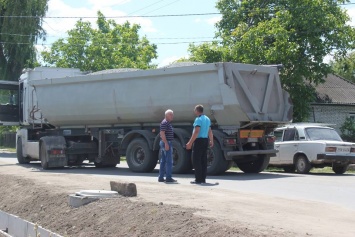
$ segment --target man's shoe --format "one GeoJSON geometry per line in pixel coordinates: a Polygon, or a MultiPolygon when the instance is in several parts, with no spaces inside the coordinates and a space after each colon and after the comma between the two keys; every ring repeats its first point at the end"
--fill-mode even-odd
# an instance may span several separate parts
{"type": "Polygon", "coordinates": [[[193,181],[189,182],[192,184],[201,184],[201,182],[193,181]]]}
{"type": "Polygon", "coordinates": [[[158,179],[158,182],[165,182],[165,179],[158,179]]]}
{"type": "Polygon", "coordinates": [[[177,182],[177,180],[170,178],[172,179],[166,179],[166,181],[164,182],[169,183],[173,183],[177,182]]]}

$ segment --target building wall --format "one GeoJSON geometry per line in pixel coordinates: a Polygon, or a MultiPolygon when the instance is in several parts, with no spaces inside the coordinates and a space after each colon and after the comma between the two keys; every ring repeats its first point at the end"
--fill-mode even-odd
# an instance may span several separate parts
{"type": "Polygon", "coordinates": [[[350,116],[355,118],[355,105],[311,105],[311,112],[308,120],[309,122],[324,123],[335,124],[334,128],[341,134],[340,129],[339,129],[343,124],[346,118],[350,117],[350,116]]]}

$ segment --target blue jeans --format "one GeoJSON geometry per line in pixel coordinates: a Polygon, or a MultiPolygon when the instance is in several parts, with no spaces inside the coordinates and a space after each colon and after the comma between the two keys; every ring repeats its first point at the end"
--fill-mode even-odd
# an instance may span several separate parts
{"type": "Polygon", "coordinates": [[[162,141],[160,141],[160,163],[159,178],[160,180],[164,179],[164,175],[166,175],[166,178],[167,180],[172,179],[172,168],[173,164],[172,159],[172,149],[173,149],[171,141],[168,141],[169,146],[169,150],[166,151],[165,148],[165,143],[162,141]]]}

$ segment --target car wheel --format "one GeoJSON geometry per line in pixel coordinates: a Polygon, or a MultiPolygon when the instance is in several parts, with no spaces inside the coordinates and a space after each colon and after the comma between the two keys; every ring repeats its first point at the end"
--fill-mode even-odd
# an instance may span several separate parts
{"type": "Polygon", "coordinates": [[[297,173],[305,174],[309,173],[310,169],[311,169],[311,165],[306,156],[302,155],[299,155],[296,159],[295,165],[297,173]]]}
{"type": "Polygon", "coordinates": [[[335,174],[344,174],[347,170],[349,165],[339,165],[333,164],[332,170],[333,170],[335,174]]]}

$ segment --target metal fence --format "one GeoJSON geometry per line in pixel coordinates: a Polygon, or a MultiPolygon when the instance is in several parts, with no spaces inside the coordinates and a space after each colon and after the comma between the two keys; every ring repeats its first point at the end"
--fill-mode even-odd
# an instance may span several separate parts
{"type": "Polygon", "coordinates": [[[4,147],[15,148],[16,146],[16,133],[14,132],[6,132],[0,135],[0,146],[4,147]]]}

